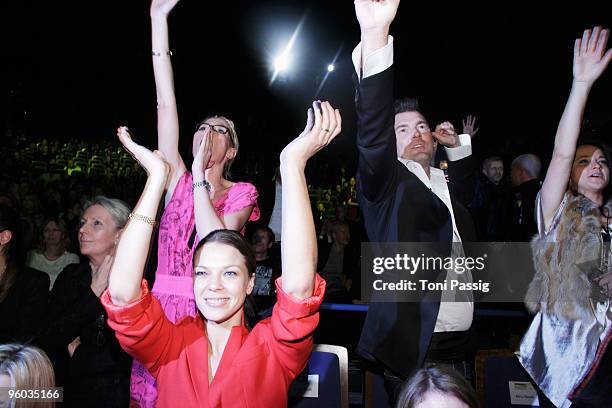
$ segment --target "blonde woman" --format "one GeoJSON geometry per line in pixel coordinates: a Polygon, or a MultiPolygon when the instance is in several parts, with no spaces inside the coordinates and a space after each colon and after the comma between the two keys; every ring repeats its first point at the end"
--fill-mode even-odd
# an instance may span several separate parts
{"type": "MultiPolygon", "coordinates": [[[[16,343],[0,345],[0,389],[6,387],[23,390],[39,390],[51,388],[55,386],[55,382],[54,373],[51,362],[44,352],[36,347],[16,343]]],[[[27,408],[31,407],[44,408],[55,407],[54,401],[21,402],[15,405],[16,401],[7,399],[8,395],[0,393],[0,407],[19,407],[27,408]]]]}

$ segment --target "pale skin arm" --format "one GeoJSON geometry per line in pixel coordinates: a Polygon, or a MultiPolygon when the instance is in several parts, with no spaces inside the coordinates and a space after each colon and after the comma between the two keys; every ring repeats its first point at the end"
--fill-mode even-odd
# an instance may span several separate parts
{"type": "Polygon", "coordinates": [[[328,102],[319,103],[315,102],[309,111],[307,125],[303,132],[284,149],[280,156],[282,184],[282,280],[283,290],[297,299],[304,299],[312,296],[314,288],[317,258],[317,250],[316,233],[310,203],[304,171],[308,159],[321,149],[330,143],[341,130],[341,118],[338,110],[334,110],[328,102]]]}
{"type": "MultiPolygon", "coordinates": [[[[254,207],[252,206],[246,207],[236,212],[219,217],[215,210],[211,197],[214,192],[209,193],[204,187],[196,187],[193,192],[194,196],[195,228],[199,237],[203,238],[211,232],[218,229],[228,229],[238,231],[242,229],[248,220],[254,207]]],[[[196,154],[192,167],[193,180],[195,182],[207,179],[206,174],[208,163],[212,154],[212,144],[213,139],[209,128],[206,132],[196,154]]]]}
{"type": "MultiPolygon", "coordinates": [[[[144,221],[132,218],[128,222],[124,228],[116,249],[115,259],[111,268],[108,288],[113,305],[123,306],[140,297],[141,293],[141,284],[150,244],[153,233],[153,226],[144,221]]],[[[155,220],[160,200],[163,194],[170,168],[163,158],[163,154],[158,151],[152,152],[146,148],[133,142],[126,127],[118,128],[118,136],[125,149],[130,153],[147,172],[148,176],[146,184],[138,202],[132,212],[155,220]]]]}
{"type": "Polygon", "coordinates": [[[161,54],[152,56],[157,99],[157,111],[158,149],[163,153],[170,168],[170,172],[165,200],[166,204],[169,202],[175,187],[181,175],[187,170],[179,151],[179,125],[173,78],[173,72],[171,58],[167,53],[170,49],[169,44],[168,24],[167,17],[179,0],[153,0],[150,7],[152,38],[152,51],[161,54]]]}
{"type": "Polygon", "coordinates": [[[582,38],[576,39],[574,48],[573,79],[571,91],[556,133],[552,158],[541,191],[541,203],[545,227],[548,229],[566,191],[576,150],[576,145],[579,135],[583,114],[591,87],[604,71],[612,58],[612,49],[605,52],[609,31],[596,27],[592,30],[585,30],[582,38]]]}

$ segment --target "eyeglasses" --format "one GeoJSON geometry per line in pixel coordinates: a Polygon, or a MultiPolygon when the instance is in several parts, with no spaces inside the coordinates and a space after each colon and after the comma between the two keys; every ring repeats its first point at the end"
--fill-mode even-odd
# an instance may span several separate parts
{"type": "Polygon", "coordinates": [[[198,130],[203,130],[205,131],[211,128],[212,128],[212,130],[220,134],[225,135],[229,133],[229,129],[225,126],[221,125],[214,125],[207,123],[203,123],[199,126],[198,130]]]}

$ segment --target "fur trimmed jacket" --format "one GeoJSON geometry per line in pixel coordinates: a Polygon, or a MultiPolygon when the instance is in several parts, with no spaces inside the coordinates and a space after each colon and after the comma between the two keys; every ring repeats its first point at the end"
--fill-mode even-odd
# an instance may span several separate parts
{"type": "MultiPolygon", "coordinates": [[[[527,292],[525,303],[530,312],[544,312],[561,318],[590,320],[594,319],[592,304],[605,299],[598,286],[593,279],[603,272],[602,267],[608,253],[602,251],[603,242],[599,208],[590,200],[580,195],[567,194],[567,202],[554,228],[558,231],[550,231],[546,235],[541,234],[532,239],[533,259],[536,272],[527,292]]],[[[608,212],[612,214],[612,199],[604,205],[608,212]]]]}

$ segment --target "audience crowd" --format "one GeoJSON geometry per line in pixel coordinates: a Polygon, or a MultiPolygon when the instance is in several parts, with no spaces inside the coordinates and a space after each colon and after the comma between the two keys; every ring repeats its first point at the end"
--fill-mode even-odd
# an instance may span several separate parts
{"type": "MultiPolygon", "coordinates": [[[[262,180],[253,170],[274,163],[240,166],[240,155],[231,177],[228,170],[238,155],[238,138],[232,120],[218,115],[200,121],[193,136],[193,163],[188,168],[178,151],[178,120],[167,40],[167,17],[177,1],[153,0],[151,8],[155,78],[158,95],[158,155],[133,142],[127,128],[118,129],[119,140],[95,142],[44,139],[7,130],[0,153],[0,173],[0,386],[63,386],[68,406],[141,407],[169,404],[178,377],[190,402],[201,401],[196,377],[189,365],[209,357],[208,375],[233,376],[224,359],[245,355],[249,339],[266,342],[272,353],[260,362],[286,381],[271,394],[252,396],[254,402],[286,399],[286,387],[305,366],[313,337],[348,346],[351,359],[383,376],[390,401],[399,407],[478,406],[474,363],[476,352],[488,347],[521,350],[520,360],[541,394],[541,406],[568,406],[570,397],[587,407],[589,399],[604,400],[596,382],[577,383],[588,374],[603,382],[611,377],[598,368],[612,361],[606,343],[611,274],[588,275],[598,295],[587,305],[592,288],[570,280],[574,271],[561,261],[586,248],[569,244],[575,236],[591,238],[609,251],[610,227],[608,148],[599,141],[577,141],[588,92],[611,58],[604,55],[608,31],[596,28],[577,41],[574,59],[574,84],[558,131],[550,166],[531,150],[515,156],[504,150],[472,158],[471,150],[489,130],[477,130],[475,116],[467,116],[459,135],[448,121],[431,130],[416,100],[408,98],[391,103],[392,42],[363,28],[378,24],[386,34],[397,9],[382,11],[382,24],[356,5],[363,41],[356,50],[358,129],[359,167],[354,170],[341,163],[331,185],[304,184],[305,162],[340,132],[340,113],[325,102],[314,101],[305,131],[284,150],[272,179],[262,180]],[[519,347],[518,340],[530,323],[522,303],[510,307],[527,318],[516,329],[499,322],[479,324],[473,313],[473,301],[451,306],[438,299],[433,313],[418,317],[422,331],[407,333],[401,319],[412,319],[411,310],[424,305],[370,304],[360,344],[347,340],[343,329],[349,324],[336,316],[321,314],[336,330],[316,332],[318,303],[358,305],[363,303],[360,256],[362,242],[425,241],[423,231],[442,242],[530,242],[539,254],[528,310],[537,313],[519,347]],[[193,297],[205,276],[213,276],[217,266],[201,266],[214,259],[222,262],[228,246],[245,260],[237,310],[228,320],[245,328],[241,342],[218,331],[215,299],[193,297]],[[398,338],[422,343],[425,334],[428,353],[391,349],[379,342],[380,332],[387,330],[398,338]],[[576,358],[550,365],[566,369],[551,374],[544,363],[555,353],[578,353],[584,349],[589,365],[575,367],[576,358]],[[585,295],[557,307],[558,288],[585,295]],[[181,337],[199,333],[203,326],[211,347],[181,337]],[[570,351],[546,337],[556,335],[573,337],[570,351]],[[360,56],[361,48],[378,51],[376,64],[360,56]],[[185,342],[184,348],[164,345],[177,335],[185,342]],[[399,208],[417,214],[409,224],[398,212],[399,208]],[[566,274],[570,283],[553,283],[558,270],[566,274]],[[381,114],[396,120],[370,126],[381,114]],[[302,275],[285,266],[296,260],[302,275]],[[550,236],[564,244],[553,248],[550,236]],[[576,228],[574,234],[563,229],[566,224],[576,228]],[[595,226],[572,215],[579,213],[595,226]],[[384,319],[392,328],[379,326],[384,319]],[[389,149],[379,148],[391,140],[389,149]]],[[[231,386],[218,380],[206,391],[217,402],[231,398],[221,392],[231,386]]],[[[319,162],[312,173],[325,172],[327,167],[319,162]]],[[[609,255],[603,254],[601,264],[609,269],[609,255]]],[[[246,371],[258,368],[247,361],[246,371]]],[[[244,398],[235,392],[232,402],[244,398]]]]}

